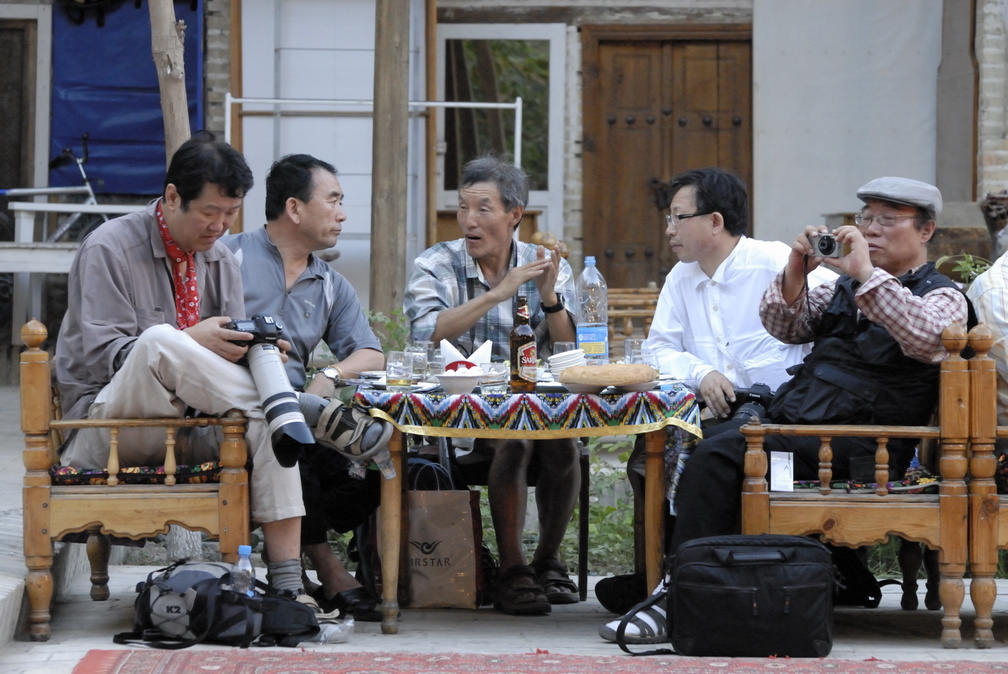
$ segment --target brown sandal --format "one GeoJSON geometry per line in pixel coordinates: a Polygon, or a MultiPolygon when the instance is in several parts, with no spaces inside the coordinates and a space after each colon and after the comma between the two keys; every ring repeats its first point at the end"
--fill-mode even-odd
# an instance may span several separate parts
{"type": "Polygon", "coordinates": [[[536,573],[536,580],[543,589],[547,601],[551,604],[574,604],[579,602],[580,598],[576,584],[571,580],[564,565],[555,559],[532,562],[531,569],[536,573]]]}
{"type": "Polygon", "coordinates": [[[537,584],[535,571],[531,567],[523,565],[516,565],[500,573],[496,580],[496,596],[494,607],[509,615],[538,615],[551,613],[551,606],[541,586],[537,584]]]}

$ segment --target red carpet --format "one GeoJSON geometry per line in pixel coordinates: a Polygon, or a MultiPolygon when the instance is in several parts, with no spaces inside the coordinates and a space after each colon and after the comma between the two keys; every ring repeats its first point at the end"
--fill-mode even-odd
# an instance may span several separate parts
{"type": "Polygon", "coordinates": [[[74,674],[187,674],[202,672],[217,674],[428,674],[581,674],[595,672],[610,674],[630,674],[671,671],[689,673],[729,672],[734,673],[769,672],[941,672],[946,673],[1008,671],[1008,663],[955,661],[931,662],[816,660],[697,658],[670,656],[635,657],[620,655],[597,657],[552,654],[545,652],[515,655],[370,653],[366,652],[344,652],[337,649],[241,650],[227,649],[175,651],[139,650],[91,650],[74,669],[74,674]]]}

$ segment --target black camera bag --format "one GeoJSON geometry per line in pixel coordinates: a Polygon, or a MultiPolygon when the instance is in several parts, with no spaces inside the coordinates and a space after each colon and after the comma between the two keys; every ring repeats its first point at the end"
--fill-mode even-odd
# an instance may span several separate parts
{"type": "Polygon", "coordinates": [[[818,541],[806,537],[779,535],[730,535],[689,540],[679,548],[672,574],[667,607],[672,645],[677,653],[694,656],[759,657],[824,657],[832,647],[834,567],[830,551],[818,541]]]}
{"type": "Polygon", "coordinates": [[[230,582],[230,565],[217,562],[187,562],[183,560],[149,574],[146,581],[138,583],[133,631],[114,635],[113,642],[120,644],[141,643],[164,649],[181,649],[203,642],[247,647],[253,644],[261,646],[294,646],[317,635],[320,630],[314,609],[297,601],[294,597],[279,594],[257,579],[253,597],[227,590],[230,582]]]}

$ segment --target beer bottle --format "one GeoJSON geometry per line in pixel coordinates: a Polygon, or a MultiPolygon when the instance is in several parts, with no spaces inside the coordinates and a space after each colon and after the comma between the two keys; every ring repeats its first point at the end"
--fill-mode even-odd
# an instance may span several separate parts
{"type": "Polygon", "coordinates": [[[537,348],[533,331],[529,324],[530,315],[526,296],[518,296],[516,317],[513,329],[510,335],[510,386],[513,393],[530,393],[535,391],[537,376],[537,348]]]}

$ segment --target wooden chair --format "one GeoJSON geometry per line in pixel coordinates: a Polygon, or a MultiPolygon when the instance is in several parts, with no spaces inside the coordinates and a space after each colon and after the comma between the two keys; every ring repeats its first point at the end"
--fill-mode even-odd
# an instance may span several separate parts
{"type": "Polygon", "coordinates": [[[655,312],[660,289],[656,288],[610,288],[607,293],[610,349],[610,357],[614,359],[621,358],[623,339],[638,336],[647,337],[655,312]]]}
{"type": "Polygon", "coordinates": [[[238,546],[249,542],[249,501],[244,416],[236,410],[221,418],[171,419],[61,420],[52,391],[50,357],[41,347],[47,336],[45,327],[34,319],[22,328],[22,339],[28,348],[21,354],[20,377],[21,426],[25,437],[23,497],[24,555],[27,569],[26,592],[29,603],[29,636],[34,641],[50,639],[50,606],[53,596],[52,570],[54,543],[73,533],[87,532],[87,548],[91,569],[91,598],[99,602],[108,598],[108,567],[111,545],[109,536],[138,540],[167,532],[170,523],[206,533],[220,541],[220,552],[225,561],[234,562],[238,546]],[[76,474],[71,484],[62,484],[56,451],[60,434],[73,428],[111,428],[108,467],[104,475],[76,474]],[[166,460],[156,471],[145,469],[120,469],[118,455],[118,432],[127,427],[165,427],[166,436],[166,460]],[[177,429],[210,425],[222,426],[221,460],[204,471],[176,465],[174,448],[177,429]]]}
{"type": "Polygon", "coordinates": [[[970,594],[975,611],[975,645],[980,649],[994,646],[992,610],[998,592],[994,577],[998,567],[998,550],[1008,548],[1008,495],[998,495],[994,478],[997,465],[994,449],[996,438],[1008,438],[1008,427],[997,425],[997,375],[995,362],[988,353],[993,343],[993,336],[989,328],[981,323],[970,331],[969,342],[976,354],[969,360],[971,381],[970,434],[969,534],[970,594]]]}
{"type": "Polygon", "coordinates": [[[893,534],[937,550],[941,575],[939,592],[944,611],[941,642],[944,648],[956,648],[961,644],[959,612],[964,598],[964,575],[967,556],[967,488],[964,480],[967,464],[965,456],[969,427],[967,411],[970,394],[968,363],[958,354],[967,343],[963,326],[953,325],[946,329],[943,340],[949,356],[941,365],[938,426],[828,426],[778,425],[751,423],[742,428],[747,440],[742,497],[742,534],[768,533],[798,535],[818,534],[826,542],[852,547],[880,544],[893,534]],[[770,434],[821,438],[819,489],[790,492],[769,492],[767,482],[768,459],[763,449],[763,437],[770,434]],[[936,494],[893,493],[889,489],[887,440],[893,438],[937,439],[941,480],[936,494]],[[839,436],[875,438],[875,493],[851,493],[831,488],[832,469],[830,439],[839,436]]]}

